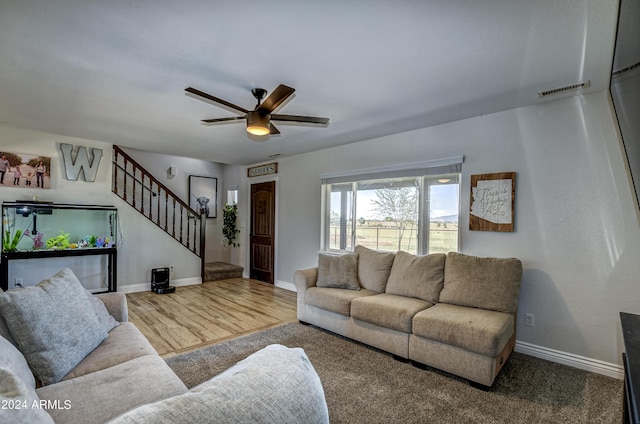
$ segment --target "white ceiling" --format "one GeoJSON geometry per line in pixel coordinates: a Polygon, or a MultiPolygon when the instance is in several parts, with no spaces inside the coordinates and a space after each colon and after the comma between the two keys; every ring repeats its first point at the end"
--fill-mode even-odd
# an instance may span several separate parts
{"type": "Polygon", "coordinates": [[[617,16],[618,0],[327,0],[321,1],[285,0],[129,0],[0,0],[0,124],[101,141],[144,150],[201,158],[221,163],[248,164],[263,161],[276,154],[291,155],[560,98],[575,92],[540,100],[536,92],[590,79],[588,92],[608,88],[617,16]],[[241,121],[216,125],[202,125],[200,119],[234,116],[232,112],[185,95],[184,88],[191,86],[251,110],[256,103],[249,90],[255,86],[271,90],[281,83],[294,87],[297,93],[278,113],[330,117],[327,128],[277,124],[282,134],[257,143],[248,136],[241,121]]]}

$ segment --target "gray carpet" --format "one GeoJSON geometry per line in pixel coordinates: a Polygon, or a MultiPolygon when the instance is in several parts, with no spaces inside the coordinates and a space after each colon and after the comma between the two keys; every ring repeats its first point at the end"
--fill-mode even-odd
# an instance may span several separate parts
{"type": "Polygon", "coordinates": [[[303,347],[322,380],[332,423],[519,423],[620,423],[622,419],[622,381],[595,374],[517,353],[511,356],[490,391],[484,392],[469,386],[467,381],[433,369],[421,370],[409,364],[396,361],[390,355],[317,328],[296,323],[292,323],[207,347],[167,359],[169,365],[188,387],[192,387],[215,375],[254,352],[270,344],[277,343],[290,347],[303,347]]]}

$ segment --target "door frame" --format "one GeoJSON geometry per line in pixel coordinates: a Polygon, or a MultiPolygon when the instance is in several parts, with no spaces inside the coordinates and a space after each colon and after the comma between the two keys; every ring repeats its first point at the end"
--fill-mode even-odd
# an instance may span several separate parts
{"type": "Polygon", "coordinates": [[[278,239],[279,233],[278,228],[279,206],[279,186],[278,177],[270,176],[261,177],[247,178],[248,185],[247,188],[247,206],[248,214],[247,225],[245,226],[247,234],[247,244],[245,264],[245,269],[247,270],[247,274],[250,278],[251,264],[251,245],[250,234],[252,218],[251,195],[251,186],[254,184],[258,184],[268,182],[274,182],[275,189],[274,204],[275,213],[274,222],[274,248],[273,257],[274,287],[279,286],[280,282],[277,278],[278,266],[278,239]]]}

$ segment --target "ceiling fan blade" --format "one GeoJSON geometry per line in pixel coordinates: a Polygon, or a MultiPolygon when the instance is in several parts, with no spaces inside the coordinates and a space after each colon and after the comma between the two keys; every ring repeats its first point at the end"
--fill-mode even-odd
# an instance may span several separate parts
{"type": "Polygon", "coordinates": [[[330,118],[314,117],[306,116],[290,115],[274,114],[270,115],[271,120],[279,121],[298,122],[308,123],[323,124],[328,124],[330,118]]]}
{"type": "Polygon", "coordinates": [[[290,96],[295,92],[295,89],[281,84],[260,104],[256,110],[264,114],[268,114],[275,110],[279,106],[290,96]]]}
{"type": "Polygon", "coordinates": [[[213,96],[201,91],[191,87],[189,87],[184,90],[187,92],[203,98],[225,106],[243,113],[247,113],[248,110],[219,98],[213,96]]]}
{"type": "Polygon", "coordinates": [[[237,117],[217,118],[211,119],[207,119],[201,120],[201,122],[206,123],[214,123],[228,121],[242,120],[246,118],[243,116],[239,116],[237,117]]]}
{"type": "Polygon", "coordinates": [[[280,134],[280,131],[272,124],[274,123],[270,123],[270,134],[273,135],[280,134]]]}

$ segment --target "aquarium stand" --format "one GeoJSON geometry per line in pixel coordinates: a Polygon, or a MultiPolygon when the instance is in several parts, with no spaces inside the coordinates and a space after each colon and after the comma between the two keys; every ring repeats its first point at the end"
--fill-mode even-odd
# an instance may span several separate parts
{"type": "Polygon", "coordinates": [[[3,252],[1,256],[0,269],[0,288],[5,291],[8,290],[9,278],[9,262],[13,260],[35,259],[46,258],[67,257],[107,255],[107,287],[106,292],[113,292],[117,291],[117,248],[84,248],[82,249],[46,250],[7,252],[3,252]]]}

